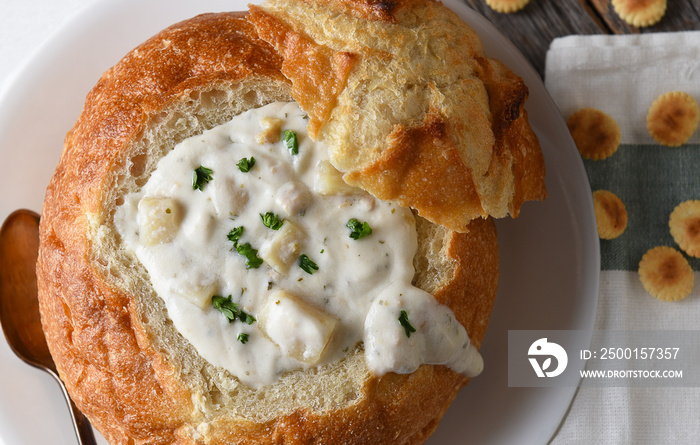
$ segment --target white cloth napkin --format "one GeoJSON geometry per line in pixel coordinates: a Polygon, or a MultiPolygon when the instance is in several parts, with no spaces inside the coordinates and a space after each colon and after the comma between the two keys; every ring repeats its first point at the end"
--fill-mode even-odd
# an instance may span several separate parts
{"type": "MultiPolygon", "coordinates": [[[[642,286],[637,271],[638,261],[649,246],[666,245],[678,248],[668,232],[668,214],[681,200],[700,199],[700,131],[696,132],[687,144],[678,148],[663,147],[655,143],[646,130],[646,114],[653,100],[662,93],[675,90],[685,91],[700,102],[700,32],[681,32],[617,36],[570,36],[554,40],[547,54],[545,84],[565,118],[581,107],[595,107],[612,116],[620,125],[622,141],[619,151],[604,161],[584,161],[593,189],[606,188],[618,194],[627,205],[630,217],[627,232],[617,240],[601,241],[602,270],[595,330],[700,330],[700,281],[698,260],[688,258],[695,271],[696,287],[687,299],[674,303],[662,302],[649,295],[642,286]]],[[[649,387],[583,387],[579,389],[568,414],[552,442],[556,444],[700,444],[700,387],[655,388],[649,387]]]]}

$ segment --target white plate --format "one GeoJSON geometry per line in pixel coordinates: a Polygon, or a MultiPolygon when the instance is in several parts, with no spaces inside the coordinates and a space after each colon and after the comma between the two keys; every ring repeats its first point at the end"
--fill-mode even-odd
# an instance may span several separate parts
{"type": "MultiPolygon", "coordinates": [[[[544,444],[553,436],[574,395],[575,388],[508,388],[507,383],[507,330],[512,329],[592,329],[597,301],[599,273],[599,253],[589,185],[581,162],[561,116],[539,78],[515,47],[485,19],[456,0],[444,1],[481,35],[488,55],[501,59],[526,81],[531,93],[527,105],[530,119],[540,139],[546,157],[549,197],[545,202],[527,203],[518,220],[502,220],[498,225],[501,250],[501,278],[499,295],[482,349],[486,365],[485,371],[461,392],[428,444],[544,444]]],[[[100,0],[77,15],[30,59],[0,100],[0,195],[0,220],[20,206],[40,211],[46,185],[59,158],[65,133],[72,126],[82,106],[83,99],[101,73],[133,47],[169,24],[202,12],[245,9],[245,0],[200,0],[196,2],[164,0],[100,0]]],[[[0,444],[75,444],[68,413],[57,385],[47,376],[14,358],[3,338],[0,349],[0,444]]]]}

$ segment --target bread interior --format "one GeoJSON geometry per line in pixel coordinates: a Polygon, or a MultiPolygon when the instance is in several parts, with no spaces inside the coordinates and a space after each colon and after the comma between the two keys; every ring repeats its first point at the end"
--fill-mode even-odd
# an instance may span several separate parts
{"type": "MultiPolygon", "coordinates": [[[[322,412],[346,407],[362,399],[364,385],[371,376],[360,344],[340,362],[285,374],[275,384],[255,390],[241,383],[226,370],[212,365],[200,357],[192,345],[175,329],[162,300],[154,291],[147,272],[132,252],[125,248],[115,227],[113,217],[124,196],[144,185],[156,167],[157,162],[180,141],[226,122],[243,111],[273,102],[290,100],[287,84],[266,79],[247,78],[237,83],[210,84],[206,89],[185,92],[180,98],[156,114],[148,116],[140,132],[124,152],[124,157],[105,184],[102,206],[98,214],[90,217],[90,253],[106,282],[128,296],[135,331],[143,349],[152,349],[190,392],[194,407],[205,422],[223,415],[263,422],[300,409],[322,412]]],[[[450,232],[421,218],[416,215],[419,249],[414,261],[416,268],[415,285],[431,293],[453,277],[454,266],[445,253],[450,232]]]]}

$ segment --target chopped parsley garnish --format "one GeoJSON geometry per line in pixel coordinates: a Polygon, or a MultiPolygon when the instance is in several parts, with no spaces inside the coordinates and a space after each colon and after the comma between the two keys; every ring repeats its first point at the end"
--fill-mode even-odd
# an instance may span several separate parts
{"type": "Polygon", "coordinates": [[[245,333],[239,333],[237,340],[244,344],[248,342],[249,338],[249,334],[245,333]]]}
{"type": "Polygon", "coordinates": [[[231,230],[227,235],[227,239],[233,243],[234,247],[238,247],[239,240],[242,235],[244,230],[244,226],[239,226],[241,227],[236,227],[231,230]]]}
{"type": "Polygon", "coordinates": [[[215,295],[212,298],[212,305],[224,315],[230,323],[236,320],[238,313],[239,313],[238,304],[233,302],[230,294],[227,299],[226,297],[215,295]]]}
{"type": "Polygon", "coordinates": [[[299,264],[300,268],[309,274],[312,274],[319,269],[318,265],[313,261],[305,254],[302,254],[299,258],[299,264]]]}
{"type": "Polygon", "coordinates": [[[348,221],[346,225],[351,231],[350,238],[357,240],[372,234],[372,230],[367,222],[361,222],[354,218],[353,218],[348,221]]]}
{"type": "Polygon", "coordinates": [[[258,251],[251,246],[250,243],[239,245],[240,239],[244,231],[244,226],[234,228],[227,234],[227,238],[232,242],[235,249],[238,253],[246,258],[246,268],[258,268],[263,262],[263,260],[257,256],[258,251]]]}
{"type": "Polygon", "coordinates": [[[298,155],[298,147],[297,132],[290,130],[285,130],[282,137],[285,144],[288,149],[292,155],[298,155]]]}
{"type": "Polygon", "coordinates": [[[212,298],[212,305],[224,315],[230,323],[237,319],[249,325],[256,321],[254,317],[239,309],[239,304],[232,302],[232,296],[230,295],[226,298],[215,294],[212,298]]]}
{"type": "Polygon", "coordinates": [[[404,310],[402,310],[398,319],[401,325],[405,330],[406,336],[410,338],[411,334],[411,333],[416,332],[416,329],[409,323],[407,312],[404,310]]]}
{"type": "Polygon", "coordinates": [[[237,164],[238,167],[240,171],[246,173],[250,171],[255,164],[256,161],[254,157],[251,157],[247,159],[246,158],[242,158],[237,164]]]}
{"type": "Polygon", "coordinates": [[[193,190],[198,190],[203,191],[204,185],[213,179],[213,170],[203,166],[200,166],[194,170],[193,181],[193,190]]]}
{"type": "Polygon", "coordinates": [[[249,325],[250,325],[257,320],[252,316],[253,315],[248,314],[241,310],[238,316],[239,320],[249,325]]]}
{"type": "Polygon", "coordinates": [[[267,212],[264,214],[260,214],[261,219],[264,225],[269,228],[273,230],[279,230],[282,226],[285,220],[280,218],[272,212],[267,212]]]}
{"type": "Polygon", "coordinates": [[[252,247],[249,243],[244,243],[246,244],[236,246],[236,250],[238,253],[246,258],[246,268],[249,269],[254,268],[258,268],[263,262],[263,260],[257,256],[258,251],[252,247]]]}

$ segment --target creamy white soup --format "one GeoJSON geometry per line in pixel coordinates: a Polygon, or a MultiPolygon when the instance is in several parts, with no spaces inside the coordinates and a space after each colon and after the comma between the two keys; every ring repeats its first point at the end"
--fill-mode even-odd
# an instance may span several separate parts
{"type": "Polygon", "coordinates": [[[125,199],[115,217],[120,235],[147,270],[155,290],[164,301],[175,327],[208,362],[226,369],[252,388],[270,384],[286,372],[341,360],[347,352],[363,344],[368,367],[379,375],[387,372],[410,373],[423,363],[444,365],[472,377],[483,370],[482,358],[449,308],[436,302],[433,296],[411,285],[417,242],[414,217],[408,209],[375,198],[361,190],[348,186],[329,162],[327,148],[306,135],[307,117],[295,103],[275,103],[245,112],[225,124],[181,142],[161,160],[145,186],[125,199]]]}

